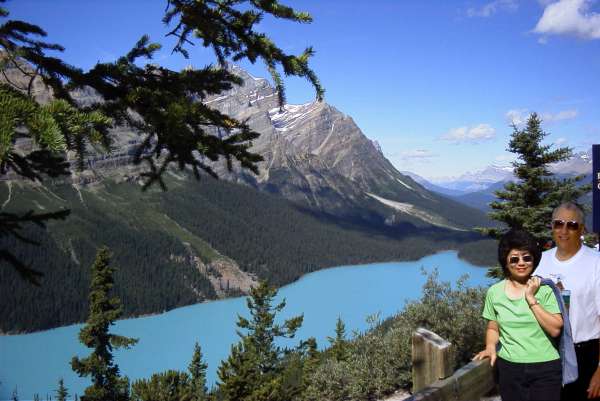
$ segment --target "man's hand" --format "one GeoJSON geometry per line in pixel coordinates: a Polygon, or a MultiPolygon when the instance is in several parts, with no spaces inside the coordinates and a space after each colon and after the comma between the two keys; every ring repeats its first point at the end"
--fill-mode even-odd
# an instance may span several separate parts
{"type": "Polygon", "coordinates": [[[595,398],[600,397],[600,367],[598,367],[595,372],[590,381],[587,391],[588,395],[588,399],[592,399],[595,398]]]}

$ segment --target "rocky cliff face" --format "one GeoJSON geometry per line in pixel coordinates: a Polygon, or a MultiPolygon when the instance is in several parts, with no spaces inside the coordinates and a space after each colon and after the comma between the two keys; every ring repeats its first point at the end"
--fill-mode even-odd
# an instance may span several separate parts
{"type": "Polygon", "coordinates": [[[386,223],[392,225],[401,222],[409,222],[416,225],[432,225],[450,228],[464,228],[475,222],[463,217],[469,214],[462,206],[428,191],[411,178],[400,173],[383,155],[378,145],[366,137],[351,118],[324,102],[312,102],[300,105],[286,104],[282,109],[278,105],[276,92],[266,79],[252,77],[239,67],[231,66],[232,70],[244,79],[243,85],[206,101],[211,106],[240,120],[246,120],[252,129],[262,134],[253,144],[253,151],[262,155],[265,160],[260,163],[258,176],[237,172],[228,176],[222,169],[221,173],[233,180],[242,181],[266,191],[279,194],[291,200],[321,211],[341,216],[359,217],[386,223]]]}

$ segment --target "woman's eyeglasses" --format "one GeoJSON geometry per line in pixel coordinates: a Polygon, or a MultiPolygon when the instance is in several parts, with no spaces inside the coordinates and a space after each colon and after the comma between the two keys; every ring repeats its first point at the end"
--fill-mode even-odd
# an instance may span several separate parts
{"type": "Polygon", "coordinates": [[[561,229],[566,225],[567,229],[573,231],[578,231],[580,227],[580,223],[576,221],[568,221],[557,219],[556,219],[552,221],[552,228],[555,229],[561,229]]]}
{"type": "Polygon", "coordinates": [[[509,259],[509,263],[512,264],[517,264],[521,258],[525,263],[529,263],[533,262],[533,256],[531,255],[525,255],[523,256],[511,256],[509,259]]]}

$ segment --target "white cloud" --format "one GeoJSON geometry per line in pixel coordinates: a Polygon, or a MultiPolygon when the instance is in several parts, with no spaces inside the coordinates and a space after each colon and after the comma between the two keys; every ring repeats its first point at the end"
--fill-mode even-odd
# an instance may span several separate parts
{"type": "Polygon", "coordinates": [[[400,156],[403,160],[425,160],[433,158],[438,157],[438,155],[431,152],[431,151],[424,149],[414,149],[416,150],[412,150],[406,151],[401,153],[400,156]]]}
{"type": "Polygon", "coordinates": [[[557,138],[554,142],[554,145],[559,146],[560,146],[568,142],[567,138],[563,137],[559,137],[561,138],[557,138]]]}
{"type": "Polygon", "coordinates": [[[560,111],[557,113],[543,113],[541,117],[542,121],[551,122],[566,120],[572,119],[576,118],[578,114],[577,110],[563,110],[565,111],[560,111]]]}
{"type": "Polygon", "coordinates": [[[467,17],[478,17],[487,18],[500,11],[513,11],[518,8],[518,4],[516,0],[495,0],[477,8],[473,7],[467,10],[467,17]]]}
{"type": "MultiPolygon", "coordinates": [[[[554,113],[544,112],[539,115],[542,121],[547,123],[573,119],[577,117],[579,111],[570,109],[572,110],[565,110],[554,113]]],[[[528,109],[514,109],[507,112],[505,116],[509,124],[513,124],[517,126],[524,126],[531,113],[528,109]]]]}
{"type": "Polygon", "coordinates": [[[507,121],[512,125],[520,126],[524,125],[526,121],[530,114],[530,112],[526,109],[516,109],[512,110],[509,110],[506,114],[505,116],[507,121]]]}
{"type": "Polygon", "coordinates": [[[593,12],[589,12],[591,0],[560,0],[546,6],[543,14],[533,31],[540,34],[553,35],[571,35],[586,39],[600,39],[600,14],[593,12]]]}
{"type": "Polygon", "coordinates": [[[452,129],[445,134],[440,137],[440,139],[456,143],[463,142],[478,142],[484,140],[489,140],[495,138],[495,129],[488,124],[481,124],[471,127],[464,126],[452,129]]]}
{"type": "Polygon", "coordinates": [[[494,161],[498,163],[508,164],[516,160],[516,156],[514,154],[510,153],[504,153],[495,157],[494,161]]]}

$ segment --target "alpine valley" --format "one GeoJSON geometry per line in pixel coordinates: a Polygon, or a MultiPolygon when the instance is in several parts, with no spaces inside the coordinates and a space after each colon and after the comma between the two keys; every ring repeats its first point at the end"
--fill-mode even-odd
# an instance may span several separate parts
{"type": "MultiPolygon", "coordinates": [[[[257,176],[236,166],[230,173],[222,163],[211,164],[222,180],[204,176],[199,181],[187,171],[169,170],[164,176],[168,191],[153,186],[142,192],[139,167],[131,163],[140,137],[125,126],[113,129],[114,149],[107,154],[89,148],[83,171],[72,170],[71,176],[31,183],[8,173],[0,182],[0,199],[3,213],[69,211],[66,217],[43,226],[25,225],[19,232],[20,236],[1,236],[1,248],[9,249],[18,260],[45,274],[38,288],[19,278],[15,268],[0,268],[0,332],[12,333],[42,330],[85,320],[90,266],[98,247],[105,244],[111,249],[116,272],[115,294],[123,300],[125,317],[162,312],[183,305],[245,293],[260,278],[279,286],[295,280],[305,273],[332,266],[398,260],[412,260],[446,249],[457,249],[460,256],[480,265],[491,264],[495,245],[470,229],[490,224],[484,213],[429,190],[392,166],[376,144],[365,136],[351,118],[324,102],[278,106],[276,92],[267,80],[253,77],[237,66],[228,66],[244,80],[244,84],[203,102],[243,122],[262,135],[253,142],[251,150],[263,156],[257,176]]],[[[75,95],[82,104],[98,100],[92,91],[81,91],[75,95]]],[[[39,88],[40,102],[50,97],[39,88]]],[[[24,151],[33,144],[21,143],[24,151]]]]}

